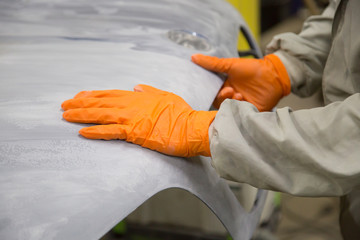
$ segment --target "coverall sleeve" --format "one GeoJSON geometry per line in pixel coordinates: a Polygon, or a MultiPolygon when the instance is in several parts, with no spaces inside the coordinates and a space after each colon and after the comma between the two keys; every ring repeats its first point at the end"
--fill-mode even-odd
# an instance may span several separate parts
{"type": "Polygon", "coordinates": [[[321,15],[312,16],[305,21],[302,31],[298,34],[292,33],[286,33],[275,36],[272,41],[268,44],[266,51],[267,54],[274,53],[281,59],[287,70],[291,80],[292,92],[298,96],[305,97],[312,95],[321,85],[321,81],[322,75],[328,54],[330,49],[332,33],[332,25],[335,12],[338,2],[331,0],[329,5],[321,15]]]}
{"type": "Polygon", "coordinates": [[[209,130],[212,164],[221,177],[238,182],[247,183],[258,188],[284,192],[300,196],[341,196],[360,186],[360,137],[358,129],[360,122],[360,94],[354,94],[342,102],[336,102],[320,108],[294,111],[288,108],[279,109],[274,112],[260,112],[250,103],[227,99],[223,102],[217,115],[209,130]]]}

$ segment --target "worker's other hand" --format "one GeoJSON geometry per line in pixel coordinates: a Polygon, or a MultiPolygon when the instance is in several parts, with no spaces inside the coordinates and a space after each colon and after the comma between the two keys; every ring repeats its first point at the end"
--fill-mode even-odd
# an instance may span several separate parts
{"type": "Polygon", "coordinates": [[[225,73],[229,76],[220,90],[213,103],[214,107],[219,108],[221,103],[227,98],[250,102],[256,106],[259,111],[268,111],[275,107],[279,100],[290,93],[291,87],[290,79],[284,66],[281,61],[276,55],[272,54],[265,56],[264,59],[227,58],[219,58],[200,54],[196,54],[191,57],[193,62],[210,71],[221,73],[225,73]]]}
{"type": "Polygon", "coordinates": [[[169,155],[185,157],[189,157],[199,155],[210,156],[208,129],[217,112],[215,111],[195,111],[180,97],[172,93],[163,91],[146,85],[137,85],[133,91],[115,90],[93,91],[84,91],[79,93],[72,99],[66,101],[61,105],[65,111],[63,114],[64,119],[70,122],[87,123],[95,123],[100,125],[82,128],[79,132],[82,136],[92,139],[122,139],[169,155]]]}

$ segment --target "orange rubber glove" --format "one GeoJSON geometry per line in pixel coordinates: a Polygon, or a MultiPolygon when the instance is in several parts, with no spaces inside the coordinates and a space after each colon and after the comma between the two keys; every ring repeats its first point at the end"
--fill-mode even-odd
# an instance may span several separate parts
{"type": "Polygon", "coordinates": [[[210,156],[208,129],[217,112],[215,111],[195,111],[180,97],[172,93],[163,91],[146,85],[137,85],[134,89],[135,92],[119,90],[91,91],[84,91],[79,93],[72,99],[66,101],[61,105],[64,110],[63,118],[70,122],[87,123],[95,123],[100,125],[82,128],[79,132],[82,136],[92,139],[122,139],[169,155],[185,157],[189,157],[199,155],[210,156]]]}
{"type": "Polygon", "coordinates": [[[213,103],[214,107],[219,108],[221,103],[227,98],[250,102],[256,106],[259,111],[268,111],[275,107],[279,100],[290,93],[291,89],[291,85],[289,77],[285,68],[281,61],[276,55],[272,54],[266,56],[262,59],[226,58],[221,59],[216,57],[207,56],[200,54],[196,54],[191,57],[193,62],[208,70],[221,73],[226,73],[228,77],[213,103]]]}

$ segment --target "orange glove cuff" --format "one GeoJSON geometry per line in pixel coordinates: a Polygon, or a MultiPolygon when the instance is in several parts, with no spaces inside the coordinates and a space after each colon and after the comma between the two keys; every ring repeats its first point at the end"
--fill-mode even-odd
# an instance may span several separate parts
{"type": "Polygon", "coordinates": [[[263,58],[271,62],[275,69],[278,74],[279,78],[279,84],[281,85],[283,92],[283,96],[287,96],[291,91],[291,84],[289,76],[285,67],[279,57],[274,54],[270,54],[266,56],[263,58]]]}
{"type": "MultiPolygon", "coordinates": [[[[194,147],[191,148],[192,153],[188,154],[191,156],[202,155],[208,157],[212,156],[211,155],[209,137],[208,133],[209,129],[209,128],[215,117],[217,113],[217,111],[195,111],[191,114],[194,119],[190,119],[190,123],[192,124],[190,133],[193,134],[197,135],[202,137],[202,141],[197,144],[190,141],[192,140],[191,136],[188,136],[189,145],[194,147]]],[[[197,137],[193,139],[197,142],[197,137]]]]}

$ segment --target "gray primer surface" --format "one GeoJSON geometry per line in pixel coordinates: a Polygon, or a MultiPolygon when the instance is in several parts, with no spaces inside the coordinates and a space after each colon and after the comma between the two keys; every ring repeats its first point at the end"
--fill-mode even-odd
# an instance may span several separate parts
{"type": "Polygon", "coordinates": [[[61,103],[82,90],[121,89],[130,90],[138,83],[147,84],[181,95],[195,110],[207,110],[222,83],[218,77],[191,63],[190,56],[198,51],[178,45],[167,38],[167,31],[175,29],[194,31],[206,37],[212,46],[210,50],[202,53],[224,57],[236,57],[237,28],[245,21],[226,3],[219,0],[129,0],[109,1],[88,0],[0,0],[0,205],[0,239],[98,239],[117,223],[154,194],[168,188],[181,188],[194,194],[212,209],[235,239],[249,239],[259,219],[265,195],[261,194],[256,205],[251,213],[247,213],[239,204],[224,180],[220,179],[206,158],[181,159],[167,156],[121,141],[95,141],[82,138],[76,133],[85,125],[69,123],[62,119],[61,103]]]}

